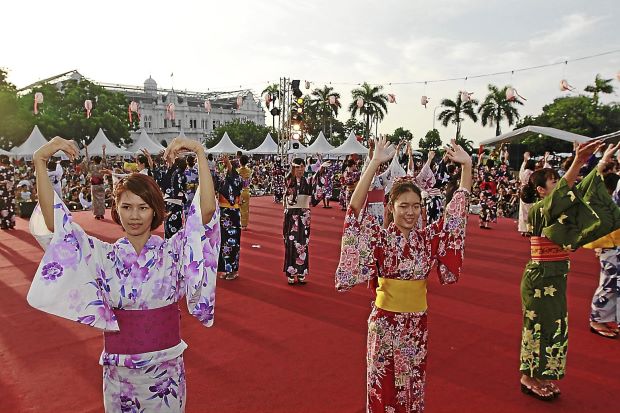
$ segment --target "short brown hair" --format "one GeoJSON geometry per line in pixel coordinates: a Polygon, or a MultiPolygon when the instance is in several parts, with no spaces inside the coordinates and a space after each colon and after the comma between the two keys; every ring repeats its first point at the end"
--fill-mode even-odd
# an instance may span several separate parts
{"type": "Polygon", "coordinates": [[[119,181],[115,186],[111,211],[112,218],[114,222],[122,226],[121,220],[117,210],[117,206],[121,196],[125,191],[129,191],[137,195],[145,201],[154,211],[154,216],[151,225],[151,231],[160,226],[166,217],[165,204],[162,192],[153,178],[147,175],[136,173],[132,173],[119,181]]]}

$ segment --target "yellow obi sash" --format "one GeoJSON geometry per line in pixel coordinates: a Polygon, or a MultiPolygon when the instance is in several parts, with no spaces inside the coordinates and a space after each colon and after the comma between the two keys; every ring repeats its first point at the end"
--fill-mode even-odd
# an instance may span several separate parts
{"type": "Polygon", "coordinates": [[[220,207],[238,209],[240,208],[239,201],[239,197],[235,197],[235,204],[231,205],[227,199],[223,196],[219,194],[219,203],[220,207]]]}
{"type": "Polygon", "coordinates": [[[427,300],[426,296],[427,288],[427,280],[403,280],[378,277],[378,286],[376,289],[376,295],[375,305],[384,310],[401,313],[418,312],[424,312],[427,308],[427,300]]]}
{"type": "Polygon", "coordinates": [[[530,238],[531,250],[531,260],[539,262],[562,261],[569,259],[569,253],[561,247],[544,237],[533,236],[530,238]]]}
{"type": "Polygon", "coordinates": [[[588,249],[605,248],[612,248],[620,245],[620,228],[590,243],[584,245],[583,247],[588,249]]]}

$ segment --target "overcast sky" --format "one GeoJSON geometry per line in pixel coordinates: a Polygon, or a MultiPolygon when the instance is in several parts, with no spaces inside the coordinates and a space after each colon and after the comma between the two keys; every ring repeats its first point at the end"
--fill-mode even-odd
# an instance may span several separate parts
{"type": "MultiPolygon", "coordinates": [[[[387,83],[419,81],[476,75],[562,61],[612,50],[620,49],[620,6],[617,0],[586,1],[566,0],[559,1],[513,0],[494,1],[468,0],[399,1],[333,0],[295,1],[271,0],[201,1],[197,0],[149,1],[9,0],[3,4],[3,21],[0,32],[3,43],[0,54],[0,66],[9,69],[9,80],[20,87],[41,79],[74,69],[95,81],[139,85],[150,75],[162,86],[199,91],[249,87],[259,94],[267,84],[282,76],[310,80],[314,88],[329,83],[344,97],[343,106],[350,102],[350,90],[363,81],[385,85],[384,92],[396,94],[397,104],[389,104],[389,112],[378,131],[388,133],[401,126],[411,130],[416,138],[422,137],[433,126],[433,110],[445,96],[454,99],[458,90],[466,89],[483,99],[488,82],[500,85],[512,84],[528,101],[520,110],[522,115],[539,113],[543,105],[564,94],[557,85],[564,77],[580,91],[599,73],[613,79],[619,92],[605,100],[619,100],[620,84],[615,75],[620,71],[620,53],[540,70],[483,78],[424,85],[391,85],[387,83]],[[431,103],[426,109],[419,103],[423,94],[430,96],[431,103]]],[[[494,135],[494,129],[465,121],[463,134],[476,142],[494,135]]],[[[444,141],[454,134],[455,126],[443,128],[436,122],[444,141]]],[[[349,116],[344,110],[340,117],[344,121],[349,116]]]]}

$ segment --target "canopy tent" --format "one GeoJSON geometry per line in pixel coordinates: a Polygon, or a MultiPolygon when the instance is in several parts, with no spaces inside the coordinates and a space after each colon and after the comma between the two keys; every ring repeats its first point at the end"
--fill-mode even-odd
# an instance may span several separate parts
{"type": "Polygon", "coordinates": [[[226,132],[225,132],[218,144],[211,148],[206,151],[208,152],[215,153],[234,154],[238,152],[243,150],[236,146],[232,141],[226,132]]]}
{"type": "Polygon", "coordinates": [[[290,140],[287,145],[287,153],[290,155],[299,155],[301,156],[310,154],[310,153],[304,145],[299,142],[298,141],[299,148],[295,149],[293,148],[293,144],[290,140]]]}
{"type": "Polygon", "coordinates": [[[325,154],[333,150],[334,148],[326,139],[322,131],[321,131],[315,140],[307,149],[310,153],[315,154],[325,154]]]}
{"type": "Polygon", "coordinates": [[[273,139],[269,132],[263,142],[257,148],[247,151],[252,154],[278,154],[278,146],[273,139]]]}
{"type": "Polygon", "coordinates": [[[346,155],[355,154],[368,155],[369,149],[365,147],[357,141],[357,138],[354,132],[352,131],[349,136],[342,145],[330,151],[328,155],[334,155],[339,156],[346,155]]]}
{"type": "Polygon", "coordinates": [[[620,139],[620,130],[611,133],[599,136],[593,139],[600,139],[604,140],[609,143],[617,143],[620,139]]]}
{"type": "Polygon", "coordinates": [[[91,143],[87,145],[88,152],[89,156],[97,155],[102,156],[102,146],[105,145],[106,147],[105,152],[107,156],[115,156],[120,155],[124,156],[131,155],[131,153],[118,147],[111,142],[107,137],[100,127],[95,137],[91,143]]]}
{"type": "Polygon", "coordinates": [[[588,137],[549,127],[535,126],[531,125],[502,134],[493,138],[487,139],[480,142],[481,146],[503,143],[536,135],[543,135],[570,142],[575,142],[582,143],[591,140],[588,137]]]}
{"type": "Polygon", "coordinates": [[[0,155],[13,156],[14,156],[14,154],[8,151],[6,151],[0,148],[0,155]]]}
{"type": "Polygon", "coordinates": [[[47,143],[47,141],[36,125],[35,125],[31,133],[27,139],[23,144],[18,147],[14,148],[10,151],[13,156],[20,157],[32,157],[32,156],[36,150],[47,143]]]}
{"type": "Polygon", "coordinates": [[[166,148],[161,145],[153,141],[148,135],[144,129],[141,129],[140,135],[134,142],[127,150],[133,153],[139,152],[143,148],[147,150],[150,154],[157,154],[166,148]]]}

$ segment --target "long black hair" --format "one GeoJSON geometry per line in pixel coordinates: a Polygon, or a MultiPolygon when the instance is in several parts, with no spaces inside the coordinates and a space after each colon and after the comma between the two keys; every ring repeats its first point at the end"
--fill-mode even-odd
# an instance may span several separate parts
{"type": "Polygon", "coordinates": [[[557,171],[551,168],[543,168],[532,173],[529,180],[527,184],[522,187],[520,199],[525,203],[532,203],[536,202],[539,198],[537,187],[541,187],[545,188],[547,183],[547,179],[561,179],[557,171]]]}

